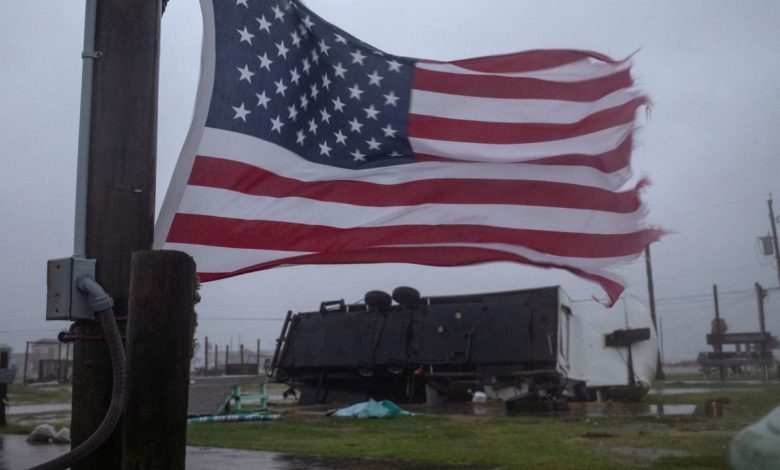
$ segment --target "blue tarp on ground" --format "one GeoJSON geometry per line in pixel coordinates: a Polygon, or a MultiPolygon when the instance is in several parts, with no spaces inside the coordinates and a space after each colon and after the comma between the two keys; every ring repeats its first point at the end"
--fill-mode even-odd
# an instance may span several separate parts
{"type": "Polygon", "coordinates": [[[385,400],[378,402],[372,399],[365,402],[355,404],[348,407],[339,409],[330,414],[331,416],[369,418],[379,418],[397,416],[413,416],[415,413],[403,410],[391,401],[385,400]]]}

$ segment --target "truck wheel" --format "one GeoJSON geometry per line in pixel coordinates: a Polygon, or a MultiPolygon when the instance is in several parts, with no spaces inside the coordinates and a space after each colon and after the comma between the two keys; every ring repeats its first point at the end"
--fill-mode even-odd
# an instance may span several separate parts
{"type": "Polygon", "coordinates": [[[419,304],[421,297],[419,291],[411,287],[404,286],[400,286],[393,290],[392,295],[392,299],[396,301],[400,305],[404,306],[413,305],[419,304]]]}
{"type": "Polygon", "coordinates": [[[390,295],[384,291],[374,290],[375,291],[370,291],[365,294],[364,299],[365,303],[371,310],[375,309],[382,310],[388,309],[391,305],[392,299],[390,295]]]}

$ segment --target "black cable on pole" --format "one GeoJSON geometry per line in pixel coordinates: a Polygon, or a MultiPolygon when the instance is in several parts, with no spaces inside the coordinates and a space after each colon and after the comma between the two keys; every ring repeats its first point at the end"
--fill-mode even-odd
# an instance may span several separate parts
{"type": "Polygon", "coordinates": [[[124,348],[112,307],[96,313],[99,318],[107,339],[113,368],[112,393],[110,405],[103,420],[97,429],[90,437],[75,448],[59,457],[32,468],[31,470],[62,470],[70,467],[93,452],[104,443],[114,430],[122,415],[126,398],[126,367],[124,348]]]}

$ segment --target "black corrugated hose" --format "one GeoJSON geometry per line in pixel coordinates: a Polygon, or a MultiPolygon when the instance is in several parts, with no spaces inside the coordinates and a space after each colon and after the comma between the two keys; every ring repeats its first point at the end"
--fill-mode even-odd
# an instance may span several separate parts
{"type": "Polygon", "coordinates": [[[31,470],[55,470],[66,469],[90,454],[104,443],[111,434],[122,416],[126,398],[126,365],[124,348],[112,308],[113,301],[97,283],[91,278],[79,279],[79,288],[88,294],[104,331],[109,348],[113,370],[112,393],[109,407],[103,420],[95,432],[86,440],[77,447],[57,458],[32,468],[31,470]]]}

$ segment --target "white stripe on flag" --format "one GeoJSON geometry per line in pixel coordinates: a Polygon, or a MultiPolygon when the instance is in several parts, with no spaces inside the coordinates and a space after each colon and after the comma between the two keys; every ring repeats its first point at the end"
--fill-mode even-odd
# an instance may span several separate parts
{"type": "MultiPolygon", "coordinates": [[[[251,165],[284,177],[306,182],[345,180],[354,180],[380,184],[393,184],[434,179],[498,179],[535,181],[576,184],[614,191],[622,187],[631,176],[630,167],[610,174],[605,174],[591,167],[529,164],[420,162],[406,169],[413,171],[401,171],[400,167],[390,166],[359,170],[345,169],[311,162],[280,146],[248,135],[205,127],[197,154],[201,155],[227,159],[251,165]]],[[[629,125],[624,131],[626,137],[630,131],[629,125]]],[[[622,140],[616,143],[616,148],[622,140]]]]}
{"type": "Polygon", "coordinates": [[[632,213],[622,214],[580,209],[496,204],[427,204],[393,207],[370,207],[351,204],[319,201],[298,197],[279,198],[249,195],[229,190],[194,186],[187,186],[178,213],[232,218],[246,220],[260,220],[341,228],[413,225],[479,225],[515,229],[594,234],[625,234],[637,231],[646,212],[644,206],[632,213]]]}
{"type": "Polygon", "coordinates": [[[621,105],[642,96],[641,92],[635,89],[621,89],[593,102],[580,102],[540,99],[519,99],[478,97],[455,95],[414,89],[412,92],[410,110],[412,114],[424,115],[455,119],[488,122],[523,123],[569,124],[576,123],[594,113],[621,105]]]}
{"type": "Polygon", "coordinates": [[[470,161],[497,162],[518,162],[554,156],[573,154],[598,155],[614,149],[631,134],[634,124],[628,123],[600,131],[570,138],[550,141],[518,144],[491,144],[449,141],[418,138],[410,138],[413,150],[417,153],[470,161]]]}

